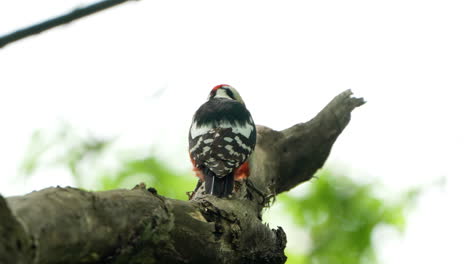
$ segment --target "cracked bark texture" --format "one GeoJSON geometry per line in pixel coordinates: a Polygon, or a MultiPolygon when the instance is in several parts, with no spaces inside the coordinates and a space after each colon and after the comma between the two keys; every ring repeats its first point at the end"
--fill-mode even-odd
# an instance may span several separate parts
{"type": "Polygon", "coordinates": [[[352,110],[365,103],[363,99],[351,97],[352,91],[348,90],[335,97],[314,119],[281,131],[276,131],[263,126],[257,126],[257,148],[251,159],[251,177],[246,181],[236,184],[237,191],[229,198],[222,199],[204,194],[202,188],[198,189],[190,201],[175,200],[158,195],[156,190],[141,184],[130,190],[118,190],[91,192],[69,187],[63,188],[49,188],[22,196],[4,198],[0,196],[0,263],[199,263],[283,263],[287,260],[284,251],[286,244],[286,235],[280,227],[272,229],[261,221],[264,207],[269,206],[276,195],[312,178],[314,173],[324,164],[334,142],[349,122],[352,110]]]}

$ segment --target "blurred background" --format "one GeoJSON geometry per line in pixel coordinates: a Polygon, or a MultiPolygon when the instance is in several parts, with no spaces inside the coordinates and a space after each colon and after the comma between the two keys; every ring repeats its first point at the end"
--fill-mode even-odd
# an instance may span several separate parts
{"type": "MultiPolygon", "coordinates": [[[[77,186],[91,190],[130,188],[141,181],[153,186],[164,195],[184,200],[197,181],[191,172],[187,151],[187,134],[193,113],[206,99],[211,87],[225,82],[238,89],[257,123],[279,130],[310,119],[336,95],[350,87],[358,97],[364,97],[368,103],[353,112],[352,121],[337,141],[325,166],[315,178],[278,197],[277,202],[265,212],[264,220],[273,227],[282,225],[288,236],[288,263],[457,263],[466,258],[464,251],[468,240],[466,195],[468,134],[466,98],[468,65],[467,4],[463,1],[234,1],[146,1],[128,3],[12,44],[0,50],[0,118],[2,125],[0,140],[0,194],[4,196],[20,195],[51,186],[77,186]]],[[[93,2],[81,0],[2,0],[0,4],[0,36],[93,2]]]]}

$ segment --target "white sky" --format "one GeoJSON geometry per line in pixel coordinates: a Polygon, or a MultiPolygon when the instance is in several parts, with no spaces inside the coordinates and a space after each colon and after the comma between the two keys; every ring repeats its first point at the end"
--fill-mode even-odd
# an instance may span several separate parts
{"type": "MultiPolygon", "coordinates": [[[[327,165],[341,165],[357,178],[379,180],[390,194],[420,184],[429,185],[445,176],[446,184],[441,188],[432,188],[423,196],[414,212],[410,215],[408,228],[404,238],[383,229],[376,234],[383,263],[456,263],[465,258],[464,248],[468,242],[468,216],[466,203],[468,134],[466,98],[468,83],[468,4],[464,1],[218,1],[157,1],[143,0],[124,5],[10,45],[0,51],[0,118],[3,127],[0,139],[0,193],[5,196],[23,193],[53,185],[70,185],[72,180],[61,171],[37,176],[27,182],[18,179],[16,171],[34,129],[55,127],[59,120],[65,120],[80,128],[89,130],[100,136],[120,136],[119,145],[123,148],[136,148],[155,143],[159,148],[157,152],[177,168],[186,169],[190,166],[185,154],[187,130],[193,113],[206,98],[210,88],[219,83],[229,83],[240,91],[256,122],[277,129],[282,129],[311,118],[335,95],[350,87],[356,95],[365,97],[368,103],[354,112],[352,121],[335,145],[327,165]],[[159,98],[152,97],[157,91],[163,91],[159,98]]],[[[0,35],[91,2],[74,0],[2,0],[0,4],[0,35]]],[[[281,225],[287,220],[275,219],[271,226],[281,225]]]]}

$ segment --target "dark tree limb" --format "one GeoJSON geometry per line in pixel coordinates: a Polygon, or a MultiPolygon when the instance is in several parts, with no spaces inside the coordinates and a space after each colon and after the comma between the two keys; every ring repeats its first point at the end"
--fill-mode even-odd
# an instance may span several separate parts
{"type": "Polygon", "coordinates": [[[0,37],[0,49],[7,45],[18,40],[40,33],[44,31],[61,25],[66,24],[72,21],[95,13],[117,5],[122,3],[136,0],[105,0],[82,8],[78,8],[69,13],[43,22],[23,29],[18,30],[9,34],[0,37]]]}
{"type": "Polygon", "coordinates": [[[277,177],[276,194],[289,190],[299,184],[310,179],[315,172],[323,166],[328,156],[335,141],[349,122],[351,117],[351,110],[364,104],[363,98],[357,98],[351,97],[352,93],[351,90],[347,90],[334,98],[316,117],[305,123],[296,125],[285,130],[281,131],[282,137],[278,144],[281,155],[279,174],[277,177]]]}
{"type": "Polygon", "coordinates": [[[237,210],[247,211],[251,206],[243,201],[212,199],[208,198],[199,203],[169,199],[146,190],[143,184],[132,190],[118,190],[99,192],[88,192],[73,188],[49,188],[23,196],[8,198],[8,203],[14,213],[14,217],[7,208],[5,202],[1,197],[2,224],[0,230],[11,234],[4,237],[8,243],[0,245],[0,263],[99,263],[103,261],[110,263],[258,263],[267,258],[272,261],[262,263],[284,263],[285,236],[281,229],[271,230],[256,217],[251,218],[251,213],[239,214],[237,210]],[[17,234],[23,239],[20,251],[18,247],[17,234]],[[10,257],[10,252],[18,253],[10,257]],[[18,220],[23,221],[23,226],[18,220]]]}
{"type": "Polygon", "coordinates": [[[262,210],[276,194],[290,189],[311,177],[324,163],[335,140],[349,122],[351,111],[365,102],[361,99],[353,98],[350,91],[345,91],[332,100],[314,119],[282,131],[275,131],[266,127],[258,126],[258,138],[256,150],[251,159],[251,175],[247,181],[236,184],[236,192],[227,200],[204,194],[202,186],[189,201],[174,200],[158,195],[153,188],[147,189],[142,183],[131,190],[116,190],[100,192],[89,192],[73,188],[49,188],[23,196],[7,198],[6,202],[0,195],[0,263],[198,263],[284,263],[286,259],[284,252],[287,237],[281,228],[271,229],[262,222],[262,210]]]}

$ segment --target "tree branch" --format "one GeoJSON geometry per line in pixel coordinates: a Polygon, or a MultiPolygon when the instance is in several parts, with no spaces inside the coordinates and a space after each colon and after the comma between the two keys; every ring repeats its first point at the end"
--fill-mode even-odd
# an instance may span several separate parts
{"type": "Polygon", "coordinates": [[[322,167],[328,156],[335,141],[349,122],[351,117],[351,111],[365,103],[364,99],[351,97],[352,93],[351,90],[347,90],[334,98],[316,117],[305,123],[296,125],[285,130],[281,131],[282,137],[278,145],[279,150],[281,154],[280,161],[279,175],[277,175],[276,194],[289,190],[299,184],[310,179],[316,171],[322,167]]]}
{"type": "Polygon", "coordinates": [[[286,259],[284,252],[287,237],[281,228],[273,229],[262,223],[262,210],[276,194],[290,189],[311,177],[324,163],[335,140],[349,122],[351,111],[364,103],[363,99],[353,98],[349,90],[337,96],[313,119],[303,124],[299,124],[282,131],[275,131],[266,127],[258,126],[258,137],[256,150],[251,159],[251,175],[247,181],[236,183],[236,192],[227,200],[203,194],[203,184],[190,201],[174,200],[158,195],[153,188],[148,189],[142,184],[131,190],[118,190],[99,192],[88,192],[73,188],[49,188],[23,196],[7,198],[7,204],[0,196],[0,263],[152,263],[284,263],[286,259]]]}
{"type": "Polygon", "coordinates": [[[143,184],[132,190],[116,190],[100,192],[88,192],[73,188],[49,188],[23,196],[8,198],[8,203],[14,213],[14,218],[6,206],[0,207],[0,215],[9,217],[2,218],[1,230],[10,230],[11,235],[4,237],[11,243],[0,243],[0,256],[10,257],[4,263],[100,263],[104,261],[112,263],[253,263],[266,258],[273,260],[265,263],[282,263],[285,259],[283,252],[286,243],[284,234],[281,229],[271,230],[249,212],[251,207],[248,203],[208,197],[201,202],[172,200],[158,195],[145,189],[143,184]],[[15,239],[24,237],[24,231],[32,238],[19,247],[15,239]],[[24,230],[21,225],[16,219],[24,221],[24,230]],[[10,252],[22,252],[12,256],[10,252]],[[4,224],[3,218],[7,220],[8,225],[4,224]],[[244,214],[238,214],[241,209],[244,214]]]}
{"type": "Polygon", "coordinates": [[[23,29],[18,30],[4,36],[0,37],[0,49],[7,45],[18,40],[37,34],[49,29],[68,23],[72,21],[92,14],[106,9],[117,5],[122,3],[136,0],[105,0],[82,8],[78,8],[71,12],[66,14],[43,22],[23,29]]]}

